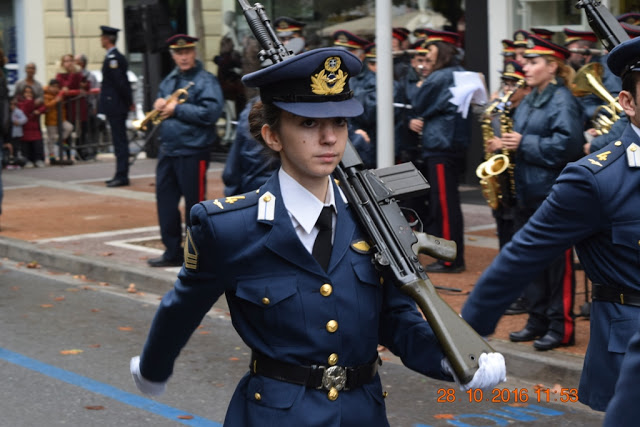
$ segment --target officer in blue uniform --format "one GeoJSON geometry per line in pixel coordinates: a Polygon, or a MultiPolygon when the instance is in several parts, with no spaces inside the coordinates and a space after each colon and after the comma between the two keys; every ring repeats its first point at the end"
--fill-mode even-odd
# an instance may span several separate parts
{"type": "Polygon", "coordinates": [[[640,207],[640,129],[640,87],[640,39],[633,39],[620,44],[610,54],[608,63],[612,71],[623,78],[623,90],[620,94],[620,102],[631,121],[620,139],[566,167],[557,180],[549,196],[521,230],[514,237],[482,275],[462,310],[462,316],[482,335],[491,334],[505,309],[519,294],[530,278],[537,275],[552,260],[568,248],[574,245],[586,273],[593,283],[593,302],[591,308],[590,338],[578,392],[580,401],[596,410],[604,411],[612,396],[626,350],[631,338],[640,328],[640,286],[637,279],[640,275],[639,251],[640,225],[638,214],[640,207]]]}
{"type": "MultiPolygon", "coordinates": [[[[260,189],[241,195],[203,202],[193,207],[185,254],[185,263],[172,290],[162,299],[141,356],[132,358],[131,370],[139,390],[153,395],[163,392],[179,353],[210,307],[225,293],[235,330],[252,350],[250,371],[242,378],[232,398],[225,419],[225,426],[388,426],[378,366],[377,344],[382,344],[401,357],[405,366],[437,379],[451,379],[443,362],[443,353],[429,324],[424,321],[412,300],[382,278],[371,262],[372,254],[362,230],[336,182],[329,177],[343,155],[348,133],[345,118],[359,115],[363,109],[350,90],[349,78],[360,70],[361,62],[342,48],[320,48],[298,55],[242,78],[246,86],[259,87],[261,99],[252,112],[251,134],[281,156],[282,166],[260,189]]],[[[504,360],[498,352],[481,356],[480,369],[467,387],[493,387],[505,378],[504,360]]]]}
{"type": "Polygon", "coordinates": [[[190,225],[189,213],[192,206],[206,198],[207,169],[209,164],[210,150],[217,137],[215,124],[221,114],[224,101],[221,87],[216,77],[204,69],[203,65],[196,57],[196,43],[198,39],[184,34],[176,34],[166,41],[176,66],[160,84],[158,91],[158,98],[153,105],[163,119],[158,132],[160,144],[156,173],[156,192],[158,217],[162,241],[166,248],[162,256],[148,260],[148,264],[153,267],[180,266],[183,261],[182,239],[184,234],[179,206],[180,198],[184,196],[185,214],[185,224],[190,225]],[[186,94],[180,91],[186,89],[186,94]]]}
{"type": "Polygon", "coordinates": [[[119,29],[106,26],[100,26],[102,47],[107,50],[102,69],[102,79],[98,111],[105,114],[109,122],[116,161],[116,173],[111,180],[106,181],[107,187],[116,187],[129,185],[128,173],[129,169],[129,145],[126,133],[126,119],[132,103],[132,93],[130,83],[127,76],[128,64],[126,59],[118,50],[115,45],[119,29]]]}
{"type": "Polygon", "coordinates": [[[451,89],[454,85],[454,72],[466,71],[459,63],[459,51],[460,37],[458,33],[425,29],[428,58],[432,63],[431,72],[413,95],[411,102],[418,118],[409,121],[410,130],[421,134],[422,150],[421,155],[425,166],[422,172],[430,183],[429,200],[429,216],[425,219],[427,232],[457,242],[457,257],[454,263],[437,261],[425,268],[431,272],[458,273],[465,270],[463,227],[463,219],[458,188],[458,179],[464,167],[466,151],[471,141],[471,114],[464,118],[455,105],[449,102],[452,97],[451,89]]]}

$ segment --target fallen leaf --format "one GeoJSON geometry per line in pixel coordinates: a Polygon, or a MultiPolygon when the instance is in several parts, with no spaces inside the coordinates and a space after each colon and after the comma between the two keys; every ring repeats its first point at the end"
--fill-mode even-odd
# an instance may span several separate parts
{"type": "Polygon", "coordinates": [[[72,349],[68,350],[64,350],[60,351],[60,354],[65,355],[74,355],[78,354],[83,353],[83,350],[79,349],[72,349]]]}
{"type": "Polygon", "coordinates": [[[90,312],[100,312],[100,309],[94,308],[90,310],[92,311],[90,312]]]}
{"type": "Polygon", "coordinates": [[[13,291],[18,291],[20,288],[17,286],[12,286],[11,289],[13,291]]]}
{"type": "Polygon", "coordinates": [[[240,359],[236,357],[230,357],[229,360],[232,361],[237,361],[240,359]]]}
{"type": "Polygon", "coordinates": [[[106,256],[104,257],[111,256],[113,255],[113,252],[104,252],[99,255],[104,256],[106,256]]]}
{"type": "Polygon", "coordinates": [[[100,348],[101,346],[101,344],[92,344],[88,346],[91,348],[100,348]]]}
{"type": "Polygon", "coordinates": [[[128,294],[129,293],[136,293],[137,291],[137,290],[134,283],[130,283],[127,289],[128,294]]]}
{"type": "Polygon", "coordinates": [[[476,241],[479,239],[469,236],[467,236],[467,239],[470,241],[476,241]]]}
{"type": "Polygon", "coordinates": [[[86,275],[74,275],[73,278],[76,279],[82,280],[86,280],[86,275]]]}
{"type": "Polygon", "coordinates": [[[85,406],[85,409],[92,410],[101,410],[105,409],[105,407],[100,405],[88,405],[90,406],[85,406]]]}
{"type": "Polygon", "coordinates": [[[99,286],[110,286],[108,282],[99,282],[99,286]]]}
{"type": "Polygon", "coordinates": [[[455,419],[455,416],[452,414],[437,414],[433,416],[433,417],[437,419],[455,419]]]}
{"type": "Polygon", "coordinates": [[[211,333],[210,331],[199,331],[199,334],[202,335],[207,335],[211,333]]]}
{"type": "Polygon", "coordinates": [[[65,297],[63,296],[58,296],[60,297],[56,297],[55,296],[54,301],[64,301],[65,299],[65,297]]]}
{"type": "Polygon", "coordinates": [[[130,327],[126,326],[128,327],[118,327],[119,330],[124,331],[132,331],[133,329],[134,328],[130,327]]]}
{"type": "Polygon", "coordinates": [[[53,307],[53,304],[41,304],[40,307],[45,308],[49,308],[53,307]]]}
{"type": "Polygon", "coordinates": [[[189,420],[195,418],[191,415],[181,415],[177,416],[178,419],[189,420]]]}
{"type": "Polygon", "coordinates": [[[35,269],[40,268],[40,266],[38,262],[36,261],[32,261],[27,264],[27,268],[35,269]]]}

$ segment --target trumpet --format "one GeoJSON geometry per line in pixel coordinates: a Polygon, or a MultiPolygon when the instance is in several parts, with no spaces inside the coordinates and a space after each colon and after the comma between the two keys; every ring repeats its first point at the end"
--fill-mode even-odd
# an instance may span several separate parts
{"type": "MultiPolygon", "coordinates": [[[[146,114],[146,116],[142,119],[133,121],[132,123],[133,127],[137,130],[147,130],[148,124],[151,123],[155,126],[164,120],[160,115],[160,110],[155,109],[146,114]]],[[[187,100],[188,96],[188,89],[195,84],[193,82],[189,82],[185,87],[178,89],[168,97],[164,99],[166,99],[167,103],[174,102],[181,104],[187,100]]]]}
{"type": "Polygon", "coordinates": [[[571,90],[574,96],[580,97],[592,94],[597,96],[606,103],[597,108],[591,120],[594,127],[598,135],[606,134],[614,123],[620,118],[620,114],[623,110],[617,99],[612,96],[607,90],[602,82],[602,78],[604,74],[604,70],[602,65],[598,63],[589,63],[579,69],[571,83],[571,90]]]}

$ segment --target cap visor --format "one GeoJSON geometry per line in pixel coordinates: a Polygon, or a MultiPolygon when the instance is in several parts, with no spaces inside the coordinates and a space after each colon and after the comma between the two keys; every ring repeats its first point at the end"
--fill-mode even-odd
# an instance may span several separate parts
{"type": "Polygon", "coordinates": [[[289,103],[276,101],[273,104],[286,111],[302,117],[315,118],[348,117],[355,117],[363,114],[363,107],[358,100],[352,98],[346,101],[334,102],[317,102],[303,103],[305,102],[289,103]]]}

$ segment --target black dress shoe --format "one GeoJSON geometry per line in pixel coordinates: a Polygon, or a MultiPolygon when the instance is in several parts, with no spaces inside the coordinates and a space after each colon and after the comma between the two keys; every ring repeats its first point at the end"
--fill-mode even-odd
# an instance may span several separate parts
{"type": "Polygon", "coordinates": [[[110,179],[105,181],[105,184],[108,184],[116,180],[116,178],[112,178],[110,179]]]}
{"type": "Polygon", "coordinates": [[[425,267],[425,271],[429,272],[438,273],[461,273],[466,269],[464,264],[447,266],[444,262],[437,261],[431,264],[430,264],[425,267]]]}
{"type": "Polygon", "coordinates": [[[163,257],[165,256],[161,256],[159,257],[150,259],[147,261],[150,267],[169,267],[182,266],[183,262],[182,258],[179,259],[169,260],[163,257]]]}
{"type": "Polygon", "coordinates": [[[513,302],[505,312],[504,314],[507,315],[513,315],[526,313],[527,311],[525,304],[522,298],[518,298],[515,302],[513,302]]]}
{"type": "Polygon", "coordinates": [[[562,341],[562,336],[557,333],[552,331],[548,331],[544,336],[534,341],[533,346],[536,350],[545,351],[550,350],[562,346],[567,346],[574,345],[575,341],[574,336],[571,337],[568,342],[564,343],[562,341]]]}
{"type": "Polygon", "coordinates": [[[527,326],[520,331],[516,332],[510,332],[509,337],[510,341],[515,342],[520,342],[531,341],[536,339],[543,335],[544,332],[541,332],[530,329],[527,326]]]}
{"type": "Polygon", "coordinates": [[[113,187],[128,186],[129,184],[129,179],[127,178],[117,178],[112,180],[105,185],[108,187],[113,187]]]}

